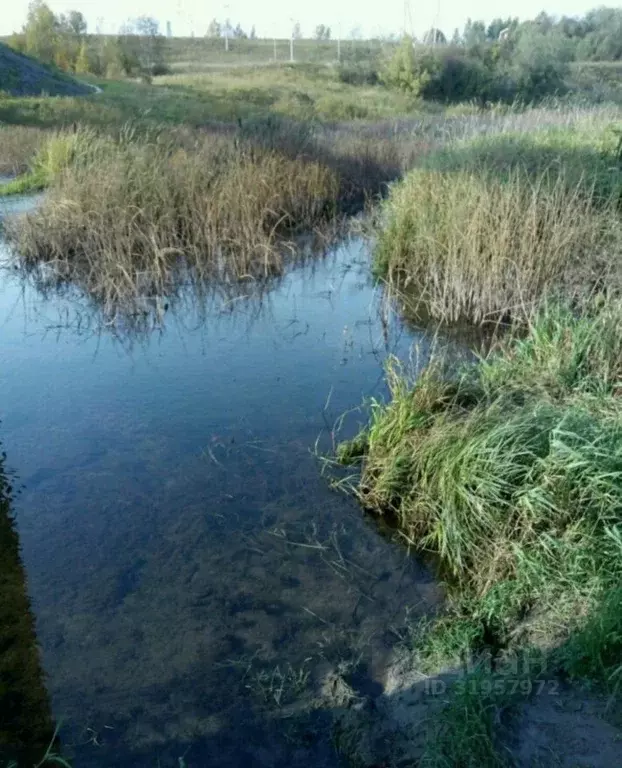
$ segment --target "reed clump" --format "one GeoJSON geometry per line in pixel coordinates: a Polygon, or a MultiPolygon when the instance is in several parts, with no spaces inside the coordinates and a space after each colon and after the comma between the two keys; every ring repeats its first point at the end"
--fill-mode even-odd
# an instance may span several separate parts
{"type": "Polygon", "coordinates": [[[115,139],[79,131],[70,141],[69,150],[76,149],[67,163],[61,147],[47,154],[48,164],[55,163],[54,178],[44,201],[35,211],[6,223],[6,234],[24,264],[49,264],[59,276],[88,275],[88,292],[113,303],[135,295],[139,289],[162,294],[175,268],[191,269],[195,277],[224,281],[263,277],[281,272],[283,263],[283,240],[327,222],[336,212],[340,187],[336,174],[320,163],[302,157],[294,158],[226,136],[194,135],[183,140],[163,133],[139,136],[128,130],[115,139]]]}
{"type": "Polygon", "coordinates": [[[416,296],[431,317],[448,322],[463,320],[477,323],[506,314],[529,316],[545,297],[555,293],[565,295],[586,292],[618,275],[618,262],[622,253],[622,233],[615,198],[597,200],[595,187],[583,179],[570,185],[563,169],[541,171],[534,178],[518,166],[504,177],[487,170],[460,169],[452,172],[427,169],[414,170],[404,180],[393,187],[385,206],[375,254],[376,271],[416,296]]]}

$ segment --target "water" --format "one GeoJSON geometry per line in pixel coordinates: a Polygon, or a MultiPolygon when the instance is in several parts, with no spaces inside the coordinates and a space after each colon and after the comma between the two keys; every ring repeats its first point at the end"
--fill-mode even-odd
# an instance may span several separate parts
{"type": "MultiPolygon", "coordinates": [[[[134,337],[100,327],[92,304],[72,293],[43,295],[14,274],[3,271],[0,284],[0,439],[23,488],[13,504],[52,710],[59,722],[64,750],[81,766],[176,766],[182,756],[187,766],[284,766],[338,764],[330,739],[330,710],[309,708],[327,673],[339,670],[362,695],[380,694],[386,661],[408,611],[416,615],[431,609],[439,597],[428,572],[363,515],[353,499],[331,490],[312,451],[320,434],[320,448],[330,447],[330,430],[338,416],[371,395],[384,395],[382,364],[390,352],[407,358],[415,341],[424,360],[428,342],[382,312],[363,244],[355,241],[291,271],[262,298],[181,302],[134,337]]],[[[354,412],[345,423],[350,432],[363,416],[354,412]]]]}

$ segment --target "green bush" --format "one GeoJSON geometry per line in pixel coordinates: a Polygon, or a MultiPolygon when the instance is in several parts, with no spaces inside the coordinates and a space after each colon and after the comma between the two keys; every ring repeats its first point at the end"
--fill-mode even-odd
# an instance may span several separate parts
{"type": "Polygon", "coordinates": [[[511,59],[510,72],[514,85],[515,95],[525,101],[537,100],[552,94],[561,93],[566,90],[565,81],[569,71],[568,63],[571,57],[567,42],[559,35],[545,34],[534,25],[525,28],[520,35],[511,59]]]}
{"type": "Polygon", "coordinates": [[[431,77],[423,62],[416,56],[412,38],[404,37],[400,45],[382,69],[380,77],[383,83],[389,87],[397,89],[419,97],[428,83],[431,77]]]}

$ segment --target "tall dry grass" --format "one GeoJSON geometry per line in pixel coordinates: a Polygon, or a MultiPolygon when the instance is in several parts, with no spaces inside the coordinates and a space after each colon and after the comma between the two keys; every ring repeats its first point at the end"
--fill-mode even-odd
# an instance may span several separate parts
{"type": "Polygon", "coordinates": [[[411,172],[402,183],[395,185],[385,206],[375,257],[376,270],[382,275],[399,283],[420,301],[431,317],[450,322],[465,320],[478,323],[504,313],[529,315],[544,297],[557,293],[571,294],[588,291],[615,278],[622,253],[622,232],[615,200],[597,199],[594,186],[581,180],[569,184],[563,169],[545,170],[533,176],[516,167],[503,178],[492,172],[467,169],[451,172],[421,169],[411,172]]]}
{"type": "Polygon", "coordinates": [[[28,169],[30,162],[44,142],[48,134],[43,129],[25,126],[0,125],[0,175],[11,175],[21,173],[28,169]]]}
{"type": "MultiPolygon", "coordinates": [[[[89,134],[77,143],[82,148],[73,161],[59,169],[42,205],[30,214],[6,222],[6,235],[25,264],[46,263],[62,278],[78,273],[88,292],[110,304],[134,297],[137,292],[157,295],[165,292],[172,270],[181,267],[192,270],[195,277],[224,281],[263,277],[282,271],[283,239],[328,221],[335,213],[340,191],[338,176],[324,165],[304,158],[292,158],[225,137],[194,136],[183,141],[163,134],[138,138],[130,132],[117,140],[89,134]]],[[[66,156],[60,151],[48,154],[66,156]]]]}

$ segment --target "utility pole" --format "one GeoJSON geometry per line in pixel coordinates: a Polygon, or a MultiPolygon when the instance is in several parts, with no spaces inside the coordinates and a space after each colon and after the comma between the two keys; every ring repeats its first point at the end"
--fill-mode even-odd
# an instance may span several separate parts
{"type": "Polygon", "coordinates": [[[276,38],[273,38],[273,61],[276,62],[277,60],[277,43],[276,38]]]}
{"type": "Polygon", "coordinates": [[[404,0],[403,32],[403,36],[406,37],[408,36],[412,38],[414,37],[413,32],[413,28],[411,8],[410,0],[404,0]]]}
{"type": "Polygon", "coordinates": [[[292,26],[291,28],[290,43],[290,62],[293,63],[294,61],[294,35],[295,21],[293,18],[289,18],[292,26]]]}

